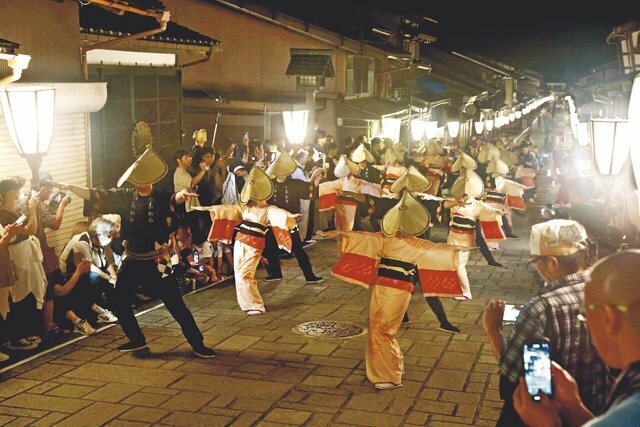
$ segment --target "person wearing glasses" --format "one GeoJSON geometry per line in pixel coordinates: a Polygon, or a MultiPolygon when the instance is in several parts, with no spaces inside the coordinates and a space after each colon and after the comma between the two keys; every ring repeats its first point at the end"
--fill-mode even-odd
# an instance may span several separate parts
{"type": "Polygon", "coordinates": [[[498,361],[500,373],[500,393],[505,402],[497,425],[523,425],[513,406],[512,395],[523,373],[523,345],[527,340],[545,337],[549,340],[552,360],[562,366],[578,381],[580,397],[588,409],[595,414],[601,413],[605,405],[605,395],[609,384],[608,369],[593,347],[593,343],[585,324],[579,320],[579,312],[584,303],[585,271],[591,264],[594,257],[592,249],[593,244],[582,225],[572,220],[555,219],[532,226],[530,241],[530,262],[546,284],[533,299],[526,303],[516,320],[510,335],[503,341],[502,326],[505,304],[503,300],[491,300],[486,307],[483,318],[483,326],[494,355],[498,361]]]}
{"type": "Polygon", "coordinates": [[[638,425],[640,418],[640,289],[636,283],[640,274],[640,250],[628,250],[606,257],[593,266],[585,284],[584,306],[580,315],[587,325],[596,350],[609,367],[622,370],[608,392],[605,404],[606,411],[598,417],[585,406],[578,392],[580,379],[575,380],[565,369],[552,362],[551,372],[555,390],[552,398],[541,396],[541,401],[536,403],[529,397],[524,379],[520,378],[520,383],[513,396],[515,409],[528,426],[561,426],[565,420],[565,425],[604,426],[625,426],[638,425]]]}

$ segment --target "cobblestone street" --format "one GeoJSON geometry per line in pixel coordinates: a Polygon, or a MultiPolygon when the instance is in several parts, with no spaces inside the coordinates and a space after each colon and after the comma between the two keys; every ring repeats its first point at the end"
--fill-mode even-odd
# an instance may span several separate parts
{"type": "MultiPolygon", "coordinates": [[[[526,270],[528,229],[526,217],[516,216],[516,230],[521,238],[503,243],[495,258],[506,266],[505,270],[489,267],[479,253],[474,253],[468,267],[474,299],[466,302],[443,300],[451,321],[463,328],[463,333],[455,336],[437,330],[438,323],[419,293],[415,293],[409,310],[411,324],[402,328],[398,337],[406,359],[402,388],[377,392],[364,376],[364,351],[366,335],[342,340],[308,338],[291,331],[299,323],[316,320],[346,320],[368,327],[369,291],[331,278],[318,285],[307,285],[294,259],[283,261],[284,281],[260,284],[268,314],[251,318],[239,311],[232,282],[185,297],[209,344],[221,353],[215,359],[204,361],[193,356],[176,323],[164,308],[151,311],[139,317],[151,349],[137,354],[120,354],[113,348],[126,341],[118,325],[5,372],[0,379],[0,425],[103,425],[118,426],[159,424],[166,425],[381,425],[494,425],[501,405],[497,390],[497,365],[485,341],[481,320],[482,307],[492,296],[522,304],[536,292],[532,272],[526,270]]],[[[335,260],[335,241],[323,241],[308,249],[317,273],[328,279],[335,260]]],[[[438,227],[432,236],[435,241],[444,241],[446,229],[438,227]]]]}

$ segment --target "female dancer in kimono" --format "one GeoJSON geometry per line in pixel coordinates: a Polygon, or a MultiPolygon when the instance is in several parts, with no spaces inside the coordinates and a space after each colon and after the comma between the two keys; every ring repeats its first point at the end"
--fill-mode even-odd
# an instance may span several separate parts
{"type": "MultiPolygon", "coordinates": [[[[505,239],[504,233],[501,227],[501,220],[502,211],[494,208],[476,198],[481,196],[484,190],[484,186],[482,180],[473,170],[476,164],[472,158],[461,152],[459,158],[452,167],[452,171],[460,171],[460,175],[451,188],[451,195],[457,200],[444,202],[444,206],[451,209],[451,219],[447,243],[467,247],[473,247],[476,242],[476,233],[482,233],[486,240],[501,240],[505,239]],[[480,226],[478,231],[477,222],[480,226]]],[[[472,298],[466,267],[469,256],[468,252],[460,253],[460,264],[458,268],[458,273],[464,294],[456,299],[464,300],[472,298]]]]}
{"type": "Polygon", "coordinates": [[[350,231],[354,229],[359,198],[365,195],[380,197],[382,190],[381,185],[372,183],[359,179],[354,176],[359,173],[360,169],[358,165],[350,160],[343,154],[335,168],[334,173],[338,179],[333,181],[326,182],[319,184],[319,211],[326,211],[335,208],[335,225],[337,230],[346,231],[350,231]]]}
{"type": "Polygon", "coordinates": [[[292,247],[290,230],[296,226],[296,219],[300,214],[294,214],[266,203],[273,193],[273,184],[264,171],[254,167],[251,171],[243,188],[240,199],[242,204],[199,207],[198,210],[209,211],[213,222],[209,236],[209,241],[220,241],[229,245],[233,239],[234,229],[239,226],[235,240],[233,254],[237,298],[240,309],[250,315],[258,315],[266,313],[263,300],[257,286],[255,275],[265,244],[265,236],[268,226],[272,227],[277,242],[280,247],[290,252],[292,247]]]}
{"type": "Polygon", "coordinates": [[[344,281],[368,288],[373,285],[370,304],[369,323],[369,336],[365,351],[367,377],[377,389],[385,390],[400,387],[404,369],[402,352],[396,339],[397,333],[409,304],[416,275],[425,296],[460,296],[462,291],[456,270],[458,263],[458,251],[467,249],[444,244],[438,244],[414,237],[424,232],[429,225],[429,215],[426,209],[405,190],[400,200],[382,219],[382,233],[333,231],[330,235],[342,235],[342,256],[332,270],[332,275],[344,281]]]}

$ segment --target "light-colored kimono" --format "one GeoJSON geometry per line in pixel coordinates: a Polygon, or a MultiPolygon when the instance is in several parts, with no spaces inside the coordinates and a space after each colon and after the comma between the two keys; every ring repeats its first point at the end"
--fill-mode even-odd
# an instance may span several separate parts
{"type": "Polygon", "coordinates": [[[370,305],[369,335],[365,353],[367,378],[373,383],[387,382],[400,383],[404,372],[403,355],[396,338],[404,314],[408,307],[413,289],[413,282],[416,273],[424,296],[460,296],[462,291],[456,271],[458,264],[458,251],[446,244],[439,244],[413,237],[387,237],[382,233],[350,232],[343,235],[342,244],[342,255],[332,270],[332,275],[342,280],[367,288],[373,284],[370,305]]]}
{"type": "Polygon", "coordinates": [[[351,231],[354,225],[357,207],[357,201],[348,196],[338,196],[337,192],[349,192],[381,197],[381,188],[380,184],[374,184],[354,177],[350,175],[347,177],[319,184],[319,212],[335,209],[335,226],[337,230],[344,231],[351,231]]]}
{"type": "Polygon", "coordinates": [[[450,168],[450,163],[443,155],[436,155],[434,156],[425,156],[422,163],[427,169],[426,178],[430,181],[431,185],[426,191],[428,194],[436,196],[440,187],[445,171],[450,168]]]}
{"type": "Polygon", "coordinates": [[[267,231],[267,227],[271,226],[280,248],[291,251],[291,239],[290,230],[294,228],[296,224],[295,220],[288,211],[272,206],[249,206],[237,204],[238,205],[224,205],[208,207],[213,222],[209,236],[209,241],[219,241],[226,244],[231,244],[234,228],[239,225],[233,251],[237,300],[241,310],[246,311],[254,310],[266,312],[263,300],[259,292],[255,275],[265,243],[264,237],[267,231]]]}
{"type": "Polygon", "coordinates": [[[523,197],[525,189],[528,188],[524,185],[502,177],[495,177],[496,186],[496,190],[506,194],[506,204],[509,213],[511,209],[526,211],[526,205],[523,197]]]}
{"type": "MultiPolygon", "coordinates": [[[[465,206],[453,206],[451,209],[451,219],[447,244],[469,247],[475,246],[476,221],[480,220],[481,228],[484,236],[487,241],[495,241],[504,240],[505,236],[501,224],[501,211],[492,207],[481,201],[470,198],[465,206]]],[[[460,252],[459,256],[460,260],[458,270],[458,274],[463,291],[463,296],[468,299],[472,298],[466,267],[469,257],[469,252],[460,252]]]]}

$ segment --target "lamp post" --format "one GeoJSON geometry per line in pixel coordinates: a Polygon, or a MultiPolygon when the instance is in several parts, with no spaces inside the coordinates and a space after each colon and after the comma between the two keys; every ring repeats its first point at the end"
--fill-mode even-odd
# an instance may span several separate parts
{"type": "MultiPolygon", "coordinates": [[[[460,126],[460,122],[458,121],[449,121],[447,124],[447,130],[449,135],[452,140],[455,140],[459,132],[460,126]]],[[[461,150],[464,147],[460,146],[461,150]]]]}
{"type": "Polygon", "coordinates": [[[0,104],[9,133],[20,155],[25,158],[32,172],[32,190],[39,190],[39,169],[42,162],[43,156],[47,154],[52,140],[55,106],[55,90],[47,87],[17,87],[19,88],[0,89],[0,104]]]}
{"type": "Polygon", "coordinates": [[[282,111],[286,137],[292,145],[300,145],[304,142],[307,132],[307,127],[309,115],[309,110],[303,110],[299,111],[282,111]]]}
{"type": "Polygon", "coordinates": [[[589,141],[591,145],[595,164],[603,180],[604,187],[608,190],[604,192],[605,212],[606,217],[610,217],[611,205],[611,190],[614,186],[616,180],[616,176],[620,173],[629,155],[629,142],[628,123],[626,120],[614,119],[593,119],[589,121],[588,127],[589,141]]]}

